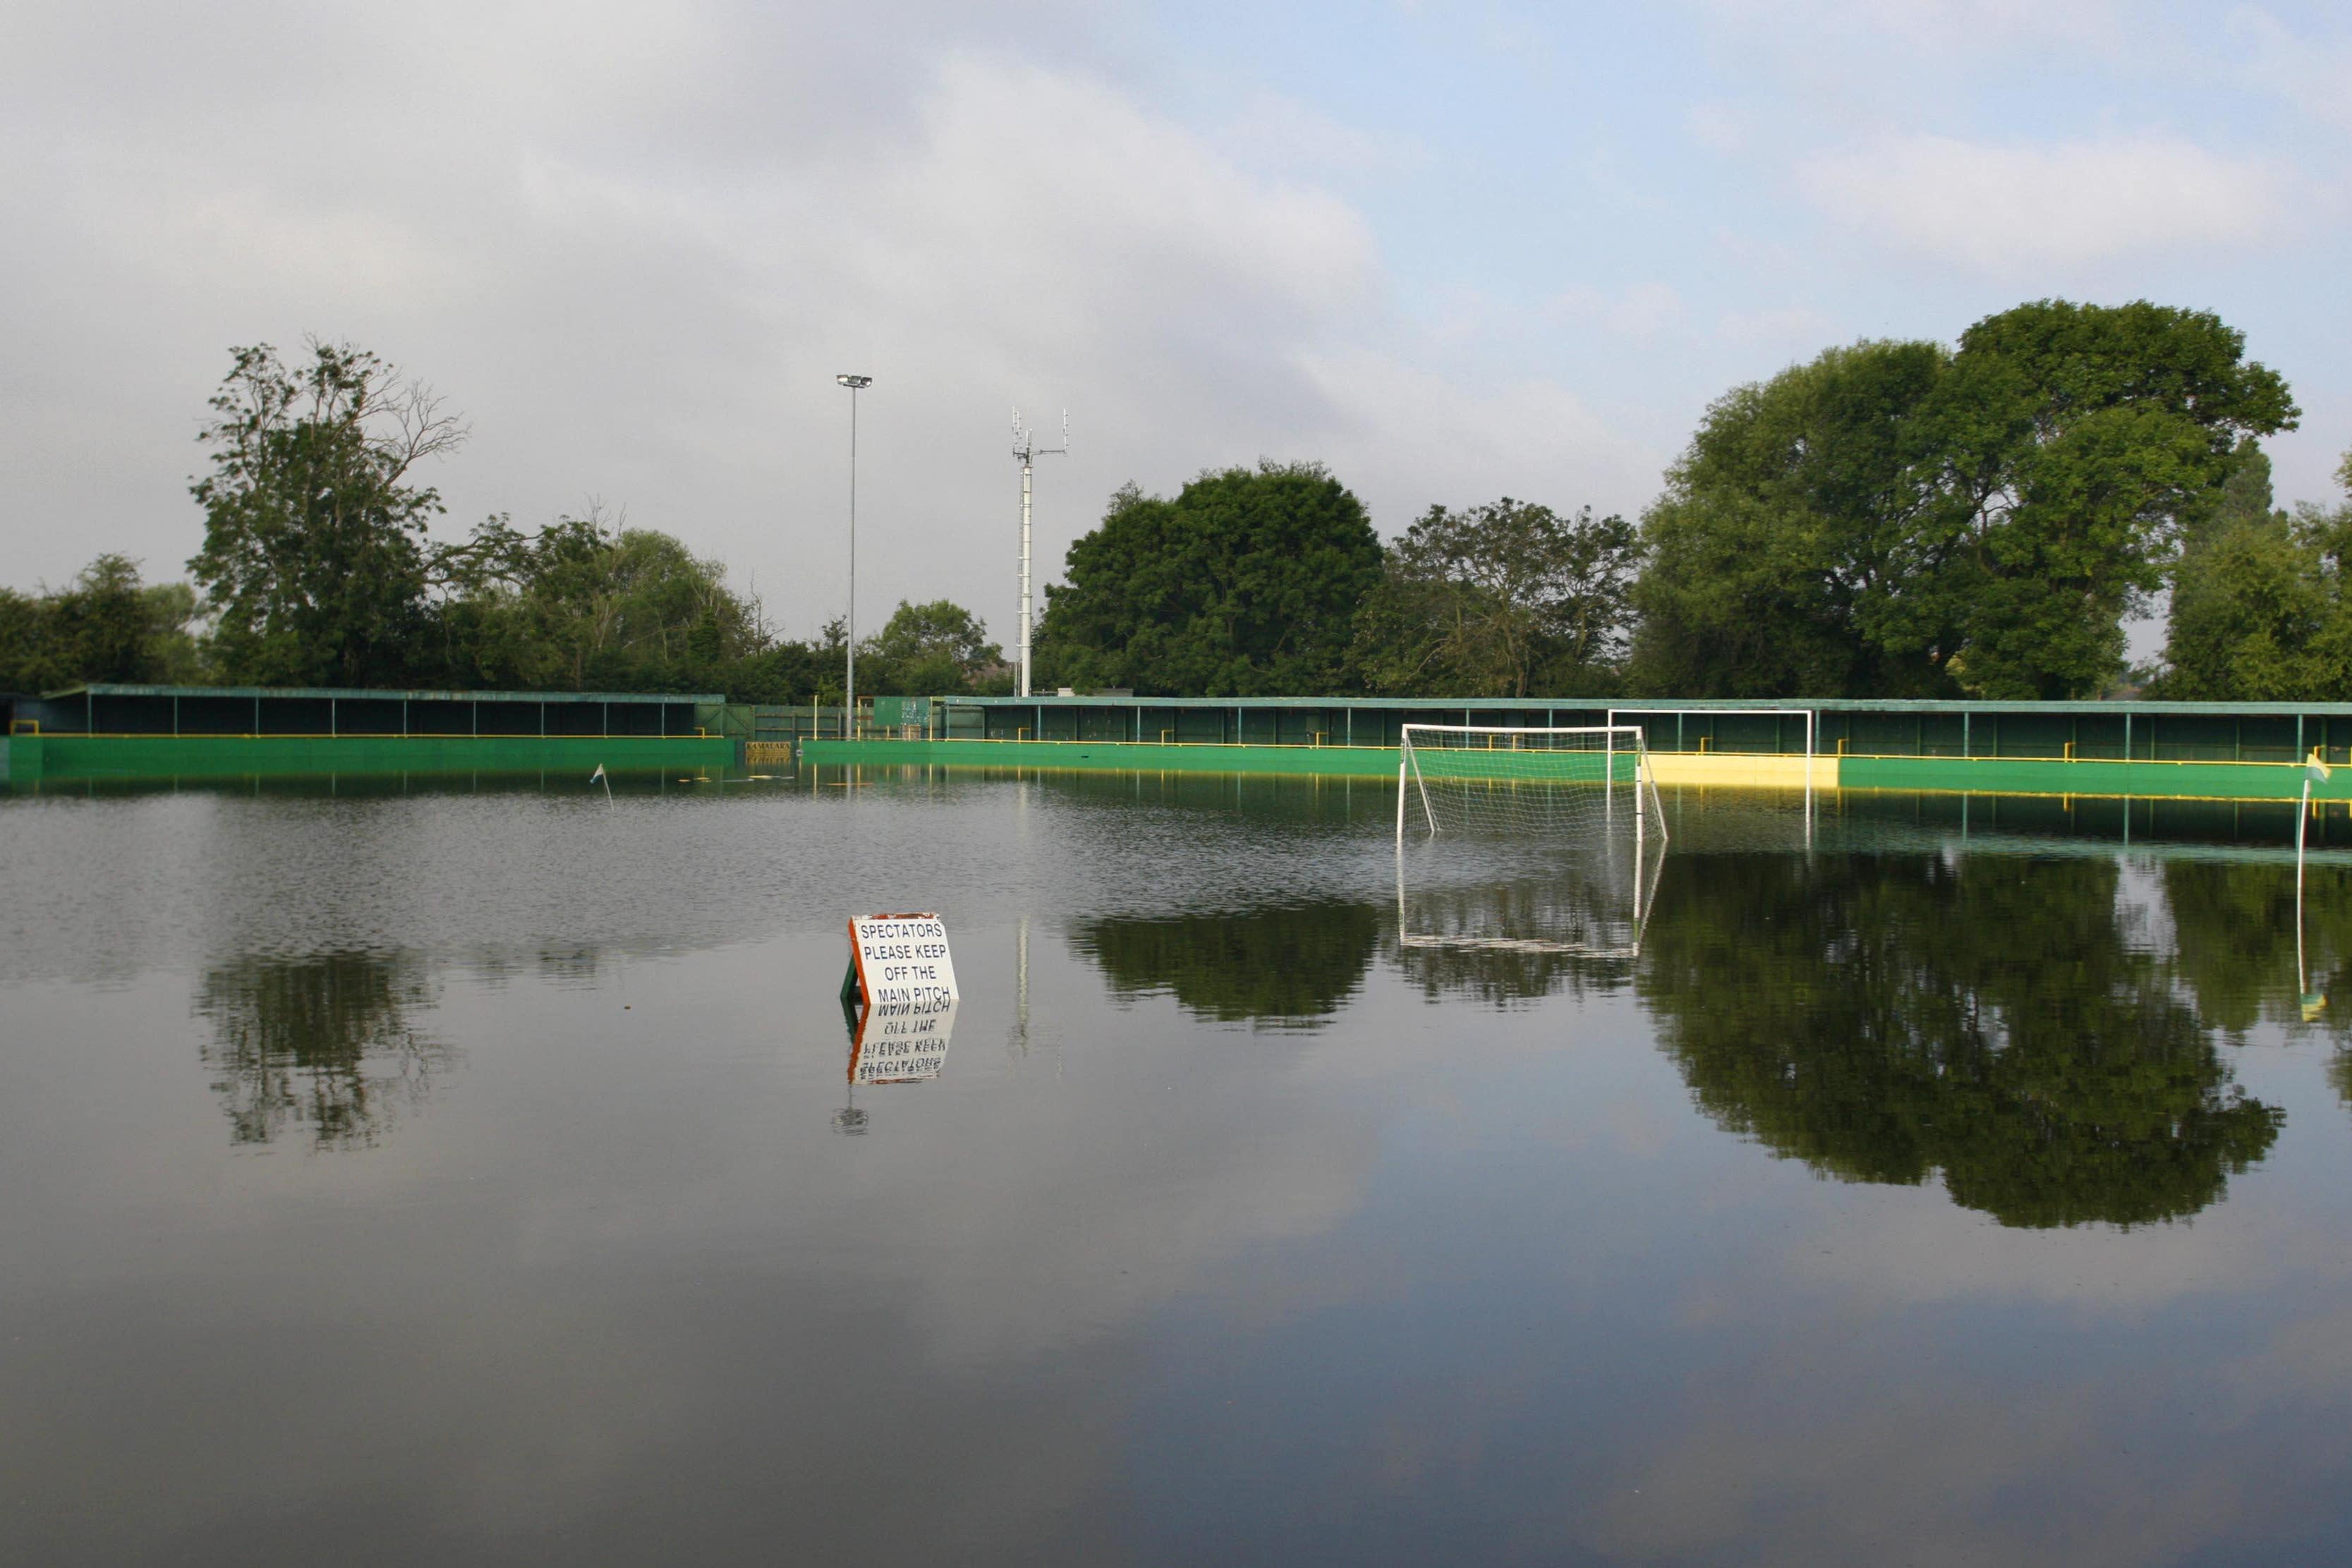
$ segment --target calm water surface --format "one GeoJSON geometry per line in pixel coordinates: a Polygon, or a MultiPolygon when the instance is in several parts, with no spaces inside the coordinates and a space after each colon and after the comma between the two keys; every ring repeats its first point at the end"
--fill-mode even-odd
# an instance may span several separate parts
{"type": "MultiPolygon", "coordinates": [[[[1391,792],[1340,783],[908,777],[624,789],[240,790],[0,800],[0,1560],[21,1563],[500,1562],[2337,1563],[2352,1547],[2352,868],[2336,852],[2313,866],[2301,977],[2286,818],[2112,821],[1986,802],[1859,801],[1818,817],[1738,796],[1668,798],[1675,831],[1636,958],[1423,946],[1402,939],[1391,792]],[[853,1086],[838,988],[848,913],[937,908],[951,929],[964,998],[937,1078],[853,1086]]],[[[1410,863],[1460,909],[1517,907],[1528,869],[1468,852],[1410,863]]]]}

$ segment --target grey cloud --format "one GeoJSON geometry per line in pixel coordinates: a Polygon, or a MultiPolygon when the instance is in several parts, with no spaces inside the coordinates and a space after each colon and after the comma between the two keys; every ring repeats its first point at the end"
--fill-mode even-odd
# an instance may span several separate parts
{"type": "MultiPolygon", "coordinates": [[[[0,25],[0,291],[16,352],[0,371],[0,423],[17,490],[9,578],[61,580],[100,548],[124,548],[169,576],[198,544],[201,521],[184,487],[202,458],[192,439],[231,344],[318,334],[363,342],[433,382],[474,424],[472,446],[434,472],[456,532],[491,510],[530,523],[597,498],[727,561],[797,634],[838,612],[844,598],[846,413],[832,374],[855,368],[877,378],[862,408],[860,622],[872,627],[898,596],[958,596],[1010,641],[1015,483],[1003,428],[1016,400],[1045,418],[1071,406],[1076,452],[1040,475],[1039,550],[1047,575],[1121,481],[1171,487],[1202,467],[1268,456],[1329,458],[1393,528],[1431,501],[1493,491],[1490,472],[1427,434],[1430,398],[1474,411],[1477,400],[1401,326],[1369,225],[1346,199],[1304,180],[1253,172],[1207,135],[1157,112],[1121,56],[1120,16],[1045,4],[981,15],[942,4],[863,11],[709,5],[336,10],[255,5],[194,11],[121,5],[21,14],[0,25]],[[1339,399],[1322,367],[1338,358],[1380,372],[1339,399]],[[1412,388],[1418,398],[1367,399],[1364,384],[1412,388]]],[[[1543,423],[1528,490],[1588,500],[1593,448],[1610,475],[1641,474],[1612,505],[1638,505],[1648,476],[1600,424],[1543,423]]]]}

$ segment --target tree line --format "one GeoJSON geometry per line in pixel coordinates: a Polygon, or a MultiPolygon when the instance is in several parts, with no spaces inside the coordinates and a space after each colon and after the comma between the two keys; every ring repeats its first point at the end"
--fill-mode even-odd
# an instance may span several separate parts
{"type": "Polygon", "coordinates": [[[1354,497],[1313,465],[1206,474],[1171,500],[1123,490],[1047,595],[1040,666],[1061,682],[1173,695],[1370,694],[1569,697],[1601,695],[2038,699],[2097,696],[2126,682],[2172,696],[2352,696],[2352,599],[2341,573],[2352,539],[2352,508],[2273,510],[2259,438],[2294,427],[2300,414],[2278,373],[2245,358],[2242,336],[2211,314],[2138,303],[2109,308],[2044,299],[1976,322],[1953,348],[1927,341],[1867,341],[1839,348],[1716,400],[1639,524],[1507,498],[1462,509],[1434,507],[1384,548],[1354,497]],[[2166,658],[2157,668],[2126,672],[2125,624],[2173,588],[2166,658]]]}
{"type": "MultiPolygon", "coordinates": [[[[1717,399],[1639,520],[1514,498],[1430,508],[1384,544],[1359,497],[1318,464],[1206,471],[1169,497],[1123,486],[1048,587],[1035,648],[1041,686],[1173,695],[2082,698],[2126,688],[2182,699],[2352,697],[2352,503],[2277,507],[2261,441],[2300,419],[2284,378],[2245,355],[2243,335],[2207,311],[2037,300],[1974,323],[1955,344],[1877,340],[1840,347],[1717,399]],[[2163,659],[2127,671],[2125,625],[2170,591],[2163,659]]],[[[147,584],[122,556],[104,555],[61,591],[0,593],[0,687],[31,691],[87,680],[720,692],[738,701],[838,700],[846,639],[838,621],[795,641],[675,537],[591,513],[525,531],[495,516],[453,544],[428,532],[445,508],[419,465],[458,450],[467,432],[426,390],[363,350],[315,342],[291,365],[266,346],[237,350],[201,436],[212,466],[192,487],[206,528],[187,583],[147,584]]],[[[861,689],[928,695],[1011,690],[1012,674],[980,619],[946,600],[905,604],[858,650],[861,689]]]]}
{"type": "MultiPolygon", "coordinates": [[[[718,693],[749,702],[840,701],[846,636],[838,620],[803,641],[780,636],[754,595],[733,590],[720,563],[698,556],[676,537],[590,511],[527,530],[492,516],[456,543],[434,539],[428,526],[446,512],[437,491],[419,480],[420,465],[460,449],[468,433],[426,389],[365,350],[313,341],[292,363],[266,345],[237,350],[199,437],[211,461],[190,488],[205,518],[202,549],[187,563],[191,581],[148,585],[131,559],[103,554],[63,589],[32,593],[0,589],[0,689],[39,692],[81,682],[718,693]]],[[[869,691],[1010,690],[1011,671],[979,622],[951,601],[901,605],[878,633],[860,641],[861,675],[869,691]]]]}

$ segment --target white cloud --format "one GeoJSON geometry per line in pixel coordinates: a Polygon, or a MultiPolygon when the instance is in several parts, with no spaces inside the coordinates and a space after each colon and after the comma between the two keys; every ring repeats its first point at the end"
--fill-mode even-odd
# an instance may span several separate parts
{"type": "Polygon", "coordinates": [[[1511,495],[1564,508],[1590,505],[1599,511],[1633,513],[1655,493],[1663,459],[1620,433],[1585,401],[1549,382],[1523,378],[1476,389],[1376,353],[1350,351],[1307,356],[1301,366],[1334,419],[1318,446],[1369,501],[1386,531],[1396,532],[1430,504],[1467,505],[1511,495]]]}
{"type": "Polygon", "coordinates": [[[2331,40],[2296,35],[2264,9],[2243,6],[2231,16],[2231,30],[2243,39],[2251,51],[2242,74],[2257,88],[2276,95],[2307,114],[2344,129],[2352,129],[2352,37],[2340,34],[2331,40]]]}
{"type": "Polygon", "coordinates": [[[1702,103],[1693,107],[1685,115],[1685,126],[1693,141],[1701,147],[1717,153],[1730,154],[1744,151],[1751,139],[1747,118],[1728,106],[1717,103],[1702,103]]]}
{"type": "MultiPolygon", "coordinates": [[[[307,12],[230,4],[202,15],[89,9],[0,20],[0,324],[13,345],[0,380],[0,445],[23,519],[75,518],[74,530],[2,525],[11,581],[67,579],[101,544],[171,573],[197,546],[201,521],[184,492],[203,402],[236,343],[348,337],[434,382],[475,428],[468,450],[430,475],[450,504],[449,530],[500,509],[529,524],[595,496],[729,563],[796,635],[839,612],[845,575],[844,369],[877,377],[861,406],[860,622],[871,626],[898,597],[956,596],[1008,631],[1016,486],[1003,432],[1010,403],[1072,414],[1076,450],[1039,475],[1038,567],[1046,577],[1122,481],[1171,489],[1200,469],[1276,453],[1325,458],[1392,524],[1462,463],[1431,429],[1494,428],[1495,396],[1429,367],[1451,356],[1391,308],[1390,275],[1364,214],[1330,184],[1412,164],[1415,145],[1270,96],[1209,131],[1159,111],[1073,12],[1017,57],[994,47],[1003,18],[919,2],[884,28],[813,10],[680,4],[597,19],[307,12]],[[1387,401],[1328,379],[1332,364],[1374,364],[1414,396],[1387,401]],[[332,62],[314,69],[252,69],[254,60],[332,62]]],[[[1555,466],[1560,422],[1544,416],[1509,467],[1555,466]]],[[[1503,399],[1516,410],[1574,404],[1559,388],[1525,381],[1503,399]]]]}
{"type": "Polygon", "coordinates": [[[1821,210],[1852,229],[1900,248],[2002,276],[2185,247],[2244,246],[2267,237],[2288,200],[2284,176],[2265,162],[2228,158],[2171,138],[2105,139],[2050,145],[1996,145],[1931,134],[1893,138],[1872,147],[1811,157],[1798,169],[1799,188],[1821,210]]]}
{"type": "Polygon", "coordinates": [[[1418,171],[1429,163],[1429,152],[1417,141],[1391,131],[1368,129],[1341,122],[1292,98],[1264,91],[1251,97],[1223,128],[1217,142],[1242,162],[1255,167],[1346,176],[1379,175],[1418,171]]]}
{"type": "Polygon", "coordinates": [[[1749,312],[1724,311],[1718,318],[1717,330],[1719,339],[1736,344],[1759,346],[1790,352],[1816,350],[1835,340],[1836,328],[1830,319],[1807,306],[1790,306],[1749,312]]]}
{"type": "Polygon", "coordinates": [[[1689,332],[1689,310],[1675,287],[1662,281],[1646,280],[1611,293],[1587,285],[1572,285],[1554,297],[1545,310],[1553,319],[1591,322],[1622,336],[1642,340],[1689,332]]]}
{"type": "Polygon", "coordinates": [[[1918,49],[1993,51],[2023,41],[2061,41],[2111,47],[2129,37],[2133,28],[2123,0],[1703,0],[1704,7],[1719,17],[1777,34],[1877,34],[1918,49]]]}

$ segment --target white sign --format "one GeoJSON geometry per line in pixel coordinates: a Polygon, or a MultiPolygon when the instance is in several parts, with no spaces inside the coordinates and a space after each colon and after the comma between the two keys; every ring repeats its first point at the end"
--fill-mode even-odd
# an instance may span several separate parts
{"type": "Polygon", "coordinates": [[[852,917],[848,922],[855,988],[877,1017],[921,1018],[952,1008],[960,996],[944,925],[933,913],[852,917]]]}
{"type": "Polygon", "coordinates": [[[951,1000],[941,1009],[918,1015],[886,1012],[887,1004],[867,1009],[861,1018],[852,1047],[848,1070],[848,1082],[857,1084],[915,1081],[935,1077],[943,1070],[956,1012],[956,1003],[951,1000]]]}

